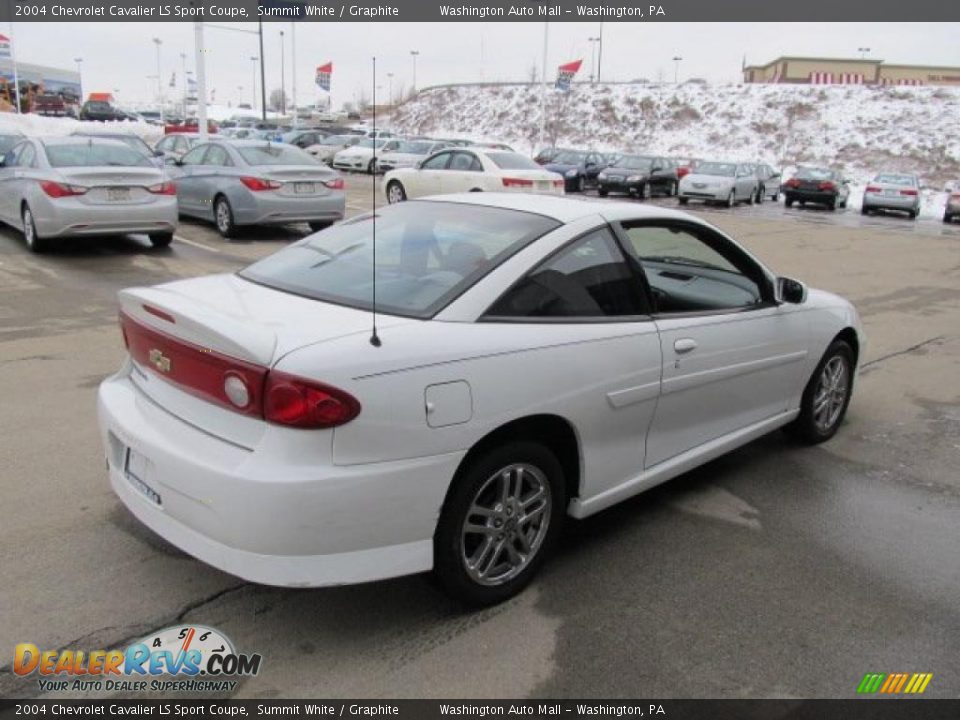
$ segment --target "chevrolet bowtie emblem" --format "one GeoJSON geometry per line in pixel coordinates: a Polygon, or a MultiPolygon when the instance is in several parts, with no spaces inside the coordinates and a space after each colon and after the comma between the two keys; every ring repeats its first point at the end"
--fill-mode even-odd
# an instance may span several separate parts
{"type": "Polygon", "coordinates": [[[171,362],[169,358],[163,355],[163,353],[158,349],[150,349],[148,357],[150,362],[157,370],[165,373],[169,373],[171,366],[171,362]]]}

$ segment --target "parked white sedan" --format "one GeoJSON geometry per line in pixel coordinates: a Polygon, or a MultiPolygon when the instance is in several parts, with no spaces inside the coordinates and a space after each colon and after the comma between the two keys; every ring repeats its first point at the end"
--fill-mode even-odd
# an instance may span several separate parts
{"type": "Polygon", "coordinates": [[[828,440],[844,419],[864,341],[856,311],[847,300],[776,275],[721,231],[684,212],[624,203],[594,203],[557,198],[483,193],[407,202],[342,222],[235,273],[121,291],[121,323],[130,358],[99,390],[99,420],[113,488],[134,515],[170,542],[213,566],[251,581],[282,586],[319,586],[375,580],[433,569],[448,592],[474,605],[500,602],[528,583],[553,546],[567,515],[582,519],[784,425],[807,443],[828,440]]]}
{"type": "Polygon", "coordinates": [[[492,192],[513,192],[564,195],[564,181],[561,175],[546,170],[529,158],[514,152],[488,148],[461,147],[448,149],[434,154],[413,167],[398,169],[386,173],[382,182],[388,203],[394,204],[408,199],[440,194],[487,191],[492,192]]]}

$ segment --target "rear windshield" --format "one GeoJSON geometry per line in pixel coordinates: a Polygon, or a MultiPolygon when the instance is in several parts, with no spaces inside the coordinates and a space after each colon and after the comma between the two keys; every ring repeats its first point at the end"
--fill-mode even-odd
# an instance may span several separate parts
{"type": "Polygon", "coordinates": [[[109,139],[116,140],[123,143],[132,149],[140,153],[146,157],[152,157],[154,153],[152,149],[139,137],[131,135],[119,135],[117,136],[110,136],[109,139]]]}
{"type": "Polygon", "coordinates": [[[395,152],[419,155],[425,155],[429,153],[434,144],[429,141],[424,142],[418,141],[412,142],[401,142],[395,152]]]}
{"type": "Polygon", "coordinates": [[[56,167],[134,166],[152,166],[147,158],[140,152],[136,151],[119,141],[94,142],[45,145],[45,150],[51,166],[56,167]]]}
{"type": "Polygon", "coordinates": [[[563,164],[578,165],[585,161],[586,154],[584,153],[573,151],[563,151],[554,156],[554,163],[559,164],[563,164]]]}
{"type": "Polygon", "coordinates": [[[880,174],[875,177],[874,181],[880,183],[898,185],[912,187],[916,187],[916,179],[913,175],[890,174],[880,174]]]}
{"type": "Polygon", "coordinates": [[[261,146],[238,146],[237,151],[248,164],[256,166],[310,165],[320,164],[313,157],[298,148],[287,145],[273,144],[266,144],[261,146]]]}
{"type": "Polygon", "coordinates": [[[506,152],[488,152],[487,157],[498,167],[502,169],[530,169],[543,170],[540,166],[531,159],[518,153],[506,152]]]}
{"type": "MultiPolygon", "coordinates": [[[[427,318],[435,314],[509,256],[559,225],[555,220],[534,214],[511,210],[454,203],[412,201],[382,208],[377,214],[376,249],[377,311],[408,317],[427,318]]],[[[364,215],[336,225],[263,259],[241,271],[241,277],[286,292],[361,309],[372,308],[373,216],[364,215]]]]}
{"type": "Polygon", "coordinates": [[[799,179],[821,180],[832,179],[835,173],[831,169],[817,168],[800,168],[794,176],[799,179]]]}
{"type": "Polygon", "coordinates": [[[737,165],[730,163],[704,162],[696,168],[697,175],[722,176],[735,176],[737,165]]]}

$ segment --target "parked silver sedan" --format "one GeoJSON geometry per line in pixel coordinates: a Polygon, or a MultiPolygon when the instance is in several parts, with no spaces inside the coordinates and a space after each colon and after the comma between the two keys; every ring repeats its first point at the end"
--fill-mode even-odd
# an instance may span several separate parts
{"type": "Polygon", "coordinates": [[[715,162],[702,162],[698,167],[682,177],[678,187],[678,200],[681,205],[687,204],[690,199],[702,200],[708,203],[722,203],[732,208],[736,203],[745,201],[752,205],[755,201],[760,183],[753,166],[745,163],[715,162]]]}
{"type": "Polygon", "coordinates": [[[29,250],[41,253],[54,239],[70,236],[99,236],[111,234],[147,233],[154,247],[170,245],[177,222],[176,190],[165,174],[140,153],[119,140],[86,137],[26,138],[4,156],[0,169],[0,220],[22,231],[29,250]]]}
{"type": "Polygon", "coordinates": [[[916,175],[895,173],[880,173],[874,177],[872,181],[865,187],[861,210],[862,214],[866,215],[875,210],[893,210],[905,212],[914,220],[920,212],[919,180],[916,175]]]}
{"type": "Polygon", "coordinates": [[[344,182],[338,173],[326,167],[298,147],[259,140],[213,141],[197,146],[167,169],[177,188],[180,213],[205,220],[212,220],[221,234],[228,238],[235,236],[238,227],[245,225],[275,225],[305,222],[316,232],[345,217],[345,201],[344,182]]]}

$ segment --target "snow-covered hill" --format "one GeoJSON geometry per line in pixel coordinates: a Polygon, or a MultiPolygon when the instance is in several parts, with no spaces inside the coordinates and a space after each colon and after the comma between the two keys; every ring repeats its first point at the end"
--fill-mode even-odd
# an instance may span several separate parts
{"type": "MultiPolygon", "coordinates": [[[[843,166],[853,179],[863,182],[881,168],[915,172],[933,187],[960,179],[960,88],[784,85],[712,85],[690,82],[679,85],[637,84],[577,84],[567,94],[548,89],[546,144],[605,150],[624,150],[721,159],[762,159],[781,167],[804,163],[828,163],[843,166]]],[[[501,139],[528,153],[537,145],[540,120],[539,85],[450,85],[425,90],[394,112],[390,121],[393,129],[409,133],[467,137],[473,139],[501,139]]]]}

